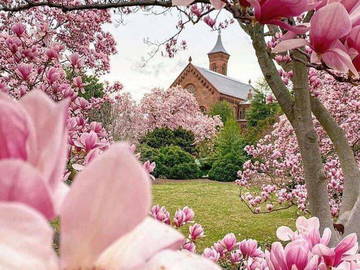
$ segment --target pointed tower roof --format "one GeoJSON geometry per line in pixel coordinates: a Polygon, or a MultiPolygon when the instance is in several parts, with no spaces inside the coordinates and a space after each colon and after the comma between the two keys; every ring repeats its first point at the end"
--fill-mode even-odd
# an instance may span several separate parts
{"type": "Polygon", "coordinates": [[[208,54],[218,53],[221,52],[226,54],[229,55],[225,49],[222,43],[221,35],[221,31],[219,29],[218,33],[218,37],[216,43],[214,47],[208,54]]]}

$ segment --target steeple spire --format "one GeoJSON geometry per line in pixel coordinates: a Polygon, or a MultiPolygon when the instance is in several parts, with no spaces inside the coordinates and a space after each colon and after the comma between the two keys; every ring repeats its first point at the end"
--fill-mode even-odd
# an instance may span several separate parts
{"type": "Polygon", "coordinates": [[[209,54],[221,52],[229,55],[225,49],[222,43],[221,33],[221,29],[218,30],[218,35],[216,43],[212,50],[207,54],[209,54]]]}
{"type": "Polygon", "coordinates": [[[209,69],[216,72],[223,74],[223,75],[227,75],[227,67],[230,54],[227,53],[222,43],[221,34],[221,30],[219,29],[216,43],[213,49],[208,53],[209,61],[209,69]]]}

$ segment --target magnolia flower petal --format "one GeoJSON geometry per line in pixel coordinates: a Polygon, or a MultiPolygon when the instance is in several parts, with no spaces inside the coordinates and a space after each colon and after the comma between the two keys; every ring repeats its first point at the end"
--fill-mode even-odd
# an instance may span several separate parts
{"type": "Polygon", "coordinates": [[[176,251],[164,250],[156,255],[147,263],[145,267],[141,268],[141,270],[157,270],[161,269],[172,270],[220,270],[221,268],[217,265],[211,261],[205,258],[187,251],[176,251]]]}
{"type": "Polygon", "coordinates": [[[0,202],[0,240],[0,269],[9,270],[55,270],[59,269],[56,255],[52,248],[52,243],[53,231],[45,219],[35,211],[21,204],[15,203],[8,203],[0,202]]]}
{"type": "Polygon", "coordinates": [[[304,39],[288,39],[283,41],[282,41],[273,48],[272,52],[275,53],[285,52],[286,51],[301,47],[308,45],[308,42],[304,39]]]}
{"type": "Polygon", "coordinates": [[[350,57],[347,53],[340,49],[336,48],[328,50],[328,51],[322,55],[322,59],[325,64],[331,68],[338,71],[343,72],[348,72],[349,70],[353,73],[355,78],[356,78],[360,77],[350,57]]]}
{"type": "Polygon", "coordinates": [[[97,159],[93,161],[83,170],[75,178],[70,191],[64,201],[61,212],[61,252],[62,267],[66,269],[77,269],[90,268],[102,252],[115,241],[129,232],[144,219],[150,206],[150,180],[139,162],[130,151],[128,144],[114,144],[97,159]]]}
{"type": "Polygon", "coordinates": [[[0,201],[10,201],[23,203],[35,209],[43,214],[46,218],[51,219],[55,217],[55,211],[52,198],[49,187],[37,170],[29,164],[20,160],[9,159],[0,161],[0,201]]]}
{"type": "Polygon", "coordinates": [[[5,94],[0,94],[0,139],[2,143],[0,150],[0,159],[9,158],[16,158],[26,160],[29,153],[27,145],[30,136],[34,130],[32,124],[29,120],[27,116],[25,111],[19,104],[12,100],[8,97],[5,97],[5,94]]]}
{"type": "Polygon", "coordinates": [[[182,245],[184,241],[183,235],[174,229],[152,218],[148,217],[133,230],[110,246],[100,257],[96,264],[99,269],[115,270],[120,269],[125,269],[142,268],[148,260],[160,251],[166,249],[179,249],[182,245]]]}
{"type": "Polygon", "coordinates": [[[285,226],[282,226],[277,229],[276,234],[277,238],[282,241],[289,241],[293,238],[294,234],[294,233],[290,228],[285,226]]]}
{"type": "Polygon", "coordinates": [[[54,189],[62,179],[66,161],[66,155],[67,151],[66,144],[65,118],[67,113],[68,101],[66,100],[55,104],[43,91],[38,91],[34,90],[23,97],[20,102],[23,104],[27,112],[30,116],[34,124],[36,132],[36,140],[37,142],[36,149],[32,149],[32,155],[29,160],[39,169],[46,180],[49,181],[50,186],[54,189]]]}
{"type": "Polygon", "coordinates": [[[260,1],[263,3],[261,7],[261,19],[265,21],[270,20],[268,19],[276,18],[289,17],[298,16],[307,10],[311,8],[308,4],[308,1],[300,0],[269,0],[265,1],[260,1]]]}
{"type": "Polygon", "coordinates": [[[66,184],[64,182],[60,182],[56,188],[55,187],[55,191],[53,194],[54,205],[56,213],[60,212],[61,207],[63,202],[67,195],[70,189],[70,187],[66,184]]]}
{"type": "Polygon", "coordinates": [[[344,6],[340,3],[335,2],[327,5],[316,12],[313,16],[311,20],[311,24],[310,39],[313,49],[318,53],[322,53],[332,47],[335,41],[343,37],[349,33],[352,27],[349,15],[344,6]]]}

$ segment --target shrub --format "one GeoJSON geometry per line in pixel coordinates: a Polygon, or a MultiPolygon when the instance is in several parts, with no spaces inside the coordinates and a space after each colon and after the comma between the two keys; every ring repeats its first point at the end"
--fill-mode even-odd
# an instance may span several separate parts
{"type": "Polygon", "coordinates": [[[145,144],[153,148],[159,148],[167,146],[178,146],[185,151],[192,154],[195,153],[195,140],[194,136],[192,132],[181,128],[173,130],[166,128],[157,128],[152,131],[148,132],[144,138],[141,141],[142,144],[145,144]]]}
{"type": "Polygon", "coordinates": [[[183,150],[178,146],[166,146],[159,149],[155,149],[150,147],[146,145],[140,145],[141,156],[142,160],[148,160],[156,162],[156,167],[153,174],[156,178],[185,179],[192,179],[201,177],[201,172],[192,155],[183,150]]]}
{"type": "Polygon", "coordinates": [[[223,123],[226,123],[228,120],[233,119],[235,118],[234,114],[234,110],[230,104],[226,101],[222,101],[215,103],[210,109],[210,110],[209,114],[212,116],[219,115],[223,123]]]}
{"type": "Polygon", "coordinates": [[[240,154],[232,153],[230,153],[226,155],[221,157],[215,161],[208,175],[210,179],[214,180],[227,182],[234,181],[236,180],[237,176],[237,171],[239,171],[242,167],[242,166],[246,159],[240,154]]]}
{"type": "Polygon", "coordinates": [[[247,158],[245,153],[244,148],[246,144],[243,138],[240,133],[240,129],[238,123],[233,119],[229,119],[225,124],[224,128],[220,133],[215,143],[215,151],[213,155],[209,157],[209,162],[213,161],[211,169],[208,173],[208,177],[213,180],[224,181],[232,181],[236,180],[237,176],[237,171],[241,169],[243,164],[247,158]]]}
{"type": "Polygon", "coordinates": [[[174,179],[195,179],[201,177],[201,171],[195,162],[191,162],[189,163],[181,163],[176,165],[170,169],[169,174],[169,178],[174,179]]]}

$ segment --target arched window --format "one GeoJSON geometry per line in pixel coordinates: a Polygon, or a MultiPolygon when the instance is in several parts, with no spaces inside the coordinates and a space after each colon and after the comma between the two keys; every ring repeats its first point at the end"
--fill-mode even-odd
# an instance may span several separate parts
{"type": "Polygon", "coordinates": [[[206,111],[207,111],[205,106],[200,106],[200,110],[204,113],[206,113],[206,111]]]}
{"type": "Polygon", "coordinates": [[[195,94],[196,90],[196,89],[195,85],[191,84],[189,84],[185,87],[190,93],[195,94]]]}
{"type": "Polygon", "coordinates": [[[243,107],[239,107],[238,110],[238,119],[241,120],[245,119],[246,115],[246,109],[243,107]]]}
{"type": "Polygon", "coordinates": [[[222,66],[222,74],[226,75],[226,66],[224,63],[222,66]]]}
{"type": "Polygon", "coordinates": [[[212,71],[218,72],[217,71],[217,67],[215,63],[213,64],[212,65],[212,71]]]}

